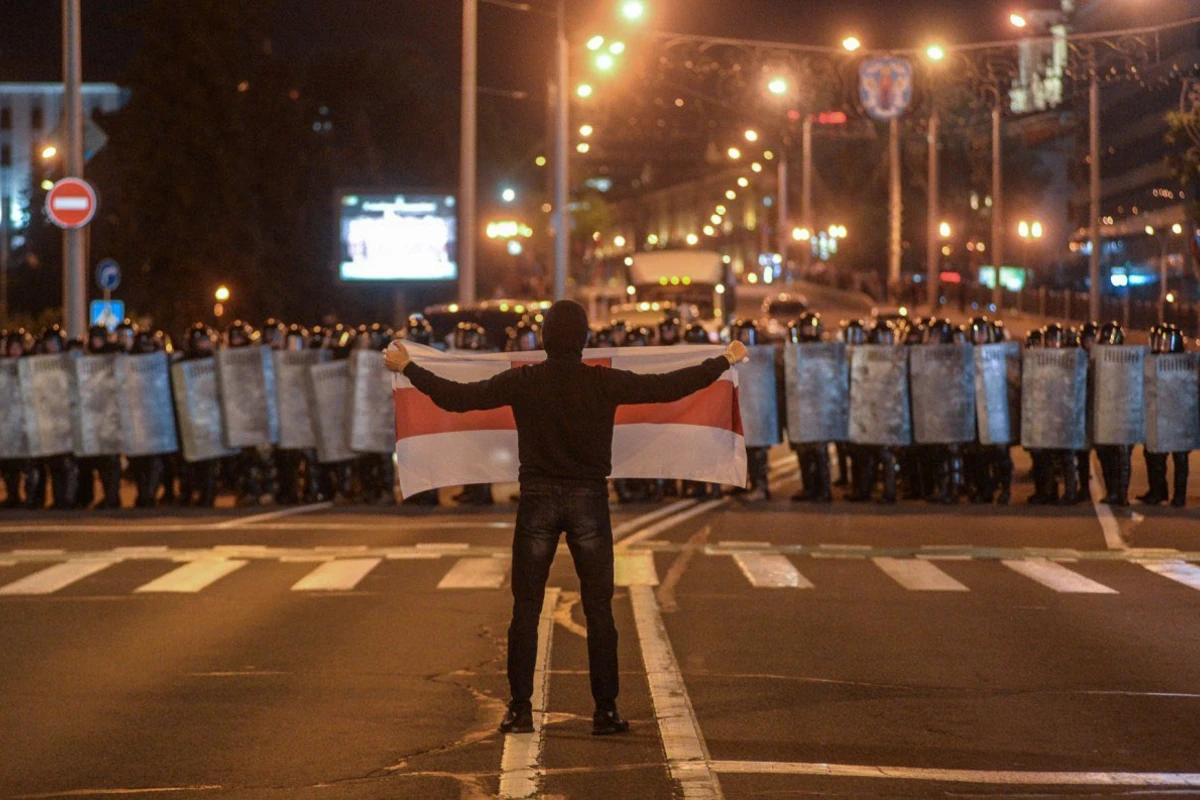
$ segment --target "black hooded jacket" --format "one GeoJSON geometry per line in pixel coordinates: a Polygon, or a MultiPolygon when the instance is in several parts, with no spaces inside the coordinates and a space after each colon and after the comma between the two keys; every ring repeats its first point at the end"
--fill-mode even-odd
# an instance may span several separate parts
{"type": "Polygon", "coordinates": [[[698,365],[663,374],[642,374],[583,363],[581,353],[555,350],[545,362],[511,369],[482,382],[464,384],[444,379],[411,362],[403,373],[419,391],[429,396],[438,407],[453,412],[512,407],[518,431],[521,482],[553,481],[604,482],[611,472],[613,428],[616,410],[619,405],[675,402],[715,382],[730,366],[724,355],[711,358],[698,365]]]}

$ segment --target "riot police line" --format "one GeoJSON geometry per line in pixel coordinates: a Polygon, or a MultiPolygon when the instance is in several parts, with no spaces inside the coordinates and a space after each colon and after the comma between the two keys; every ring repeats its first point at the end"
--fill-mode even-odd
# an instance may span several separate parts
{"type": "MultiPolygon", "coordinates": [[[[1034,503],[1074,503],[1089,497],[1090,450],[1097,450],[1108,502],[1127,504],[1132,449],[1142,443],[1151,485],[1143,502],[1186,502],[1187,452],[1200,446],[1197,354],[1185,352],[1186,340],[1176,327],[1155,329],[1149,349],[1127,345],[1117,323],[1070,330],[1055,324],[1029,334],[1025,348],[1009,338],[1002,324],[979,317],[960,327],[938,319],[842,323],[838,331],[826,331],[819,314],[807,313],[789,325],[786,343],[764,343],[755,322],[735,320],[724,334],[748,345],[751,358],[739,370],[743,430],[748,451],[749,487],[732,490],[750,499],[769,498],[768,448],[786,442],[798,456],[803,486],[793,500],[830,502],[835,486],[847,486],[846,499],[1009,502],[1013,475],[1011,447],[1021,445],[1033,455],[1034,503]],[[1174,463],[1174,496],[1167,487],[1168,455],[1174,463]]],[[[394,419],[388,378],[378,355],[394,335],[462,351],[541,349],[540,330],[530,318],[508,329],[505,342],[490,342],[482,326],[464,320],[444,342],[434,342],[429,323],[417,314],[398,332],[379,325],[306,329],[269,320],[260,331],[236,321],[220,335],[201,323],[190,328],[179,351],[162,331],[141,331],[127,321],[113,334],[94,327],[85,342],[68,342],[56,326],[35,339],[21,330],[6,334],[0,366],[0,461],[8,507],[43,508],[49,490],[56,508],[119,507],[122,472],[136,485],[139,508],[165,502],[211,507],[219,490],[235,492],[239,504],[394,500],[394,419]]],[[[639,327],[617,322],[593,330],[590,347],[711,343],[707,329],[668,315],[657,326],[639,327]]],[[[619,501],[720,495],[722,488],[684,481],[614,480],[619,501]]],[[[469,504],[493,503],[491,486],[466,486],[454,499],[469,504]]],[[[436,506],[432,491],[404,502],[436,506]]]]}
{"type": "Polygon", "coordinates": [[[1149,504],[1185,505],[1188,479],[1187,453],[1200,447],[1200,354],[1186,352],[1186,339],[1175,325],[1156,326],[1149,347],[1127,345],[1119,323],[1086,324],[1075,330],[1052,324],[1028,334],[1025,348],[1009,338],[1002,324],[979,316],[961,327],[939,319],[876,322],[844,321],[835,335],[825,330],[818,314],[808,313],[789,325],[787,343],[761,343],[754,323],[733,323],[729,335],[749,345],[752,359],[738,374],[752,493],[769,498],[767,449],[786,442],[797,453],[803,487],[792,500],[826,502],[833,500],[833,485],[847,485],[847,500],[894,502],[900,497],[940,502],[1009,503],[1013,479],[1012,446],[1022,446],[1032,455],[1034,490],[1029,503],[1069,505],[1090,499],[1090,451],[1096,450],[1105,489],[1101,502],[1128,505],[1132,450],[1142,444],[1150,486],[1138,499],[1149,504]],[[1167,485],[1168,454],[1174,466],[1173,487],[1167,485]],[[835,483],[830,451],[839,464],[835,483]]]}

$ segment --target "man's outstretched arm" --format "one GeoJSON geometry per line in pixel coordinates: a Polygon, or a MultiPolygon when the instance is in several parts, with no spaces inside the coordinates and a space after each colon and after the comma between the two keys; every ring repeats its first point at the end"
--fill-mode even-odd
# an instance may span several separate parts
{"type": "Polygon", "coordinates": [[[384,353],[385,366],[391,371],[401,373],[420,391],[427,396],[441,409],[452,412],[462,412],[493,409],[512,404],[510,370],[483,381],[468,383],[461,383],[440,377],[412,361],[402,342],[394,341],[384,353]]]}
{"type": "Polygon", "coordinates": [[[697,365],[666,373],[652,374],[642,374],[616,369],[605,371],[604,391],[611,400],[619,405],[675,402],[712,384],[730,367],[746,357],[746,349],[739,341],[730,344],[724,354],[707,360],[697,365]]]}

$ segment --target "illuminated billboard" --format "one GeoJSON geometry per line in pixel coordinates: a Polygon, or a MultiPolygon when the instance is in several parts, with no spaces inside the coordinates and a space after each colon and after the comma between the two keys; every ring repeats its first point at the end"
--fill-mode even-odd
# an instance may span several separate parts
{"type": "Polygon", "coordinates": [[[345,193],[340,196],[338,203],[339,252],[337,257],[339,278],[349,281],[430,281],[453,280],[457,278],[457,231],[455,197],[442,194],[357,194],[345,193]]]}

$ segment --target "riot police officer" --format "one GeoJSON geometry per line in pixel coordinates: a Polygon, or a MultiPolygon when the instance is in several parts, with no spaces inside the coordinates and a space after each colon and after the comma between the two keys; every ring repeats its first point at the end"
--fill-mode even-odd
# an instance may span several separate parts
{"type": "Polygon", "coordinates": [[[682,331],[681,320],[677,315],[672,314],[659,323],[657,331],[657,344],[660,346],[671,346],[680,343],[682,331]]]}
{"type": "Polygon", "coordinates": [[[689,323],[684,330],[683,338],[685,343],[690,344],[711,344],[712,342],[708,332],[703,326],[697,323],[689,323]]]}
{"type": "MultiPolygon", "coordinates": [[[[1005,506],[1011,498],[1011,488],[1014,469],[1010,446],[1006,444],[985,445],[977,441],[968,448],[964,458],[964,467],[971,503],[990,503],[994,501],[1005,506]]],[[[990,320],[985,316],[975,316],[967,324],[969,340],[975,347],[1001,343],[1004,339],[1005,333],[1002,322],[998,320],[990,320]]]]}
{"type": "MultiPolygon", "coordinates": [[[[832,484],[837,487],[850,487],[846,498],[852,502],[858,499],[857,489],[852,480],[855,471],[854,466],[856,459],[862,458],[862,447],[848,442],[838,442],[835,447],[839,471],[838,477],[832,484]]],[[[852,347],[866,343],[866,330],[861,320],[842,320],[839,324],[838,338],[847,345],[848,356],[852,347]]]]}
{"type": "MultiPolygon", "coordinates": [[[[832,501],[831,470],[829,455],[829,442],[813,442],[801,444],[791,444],[798,460],[802,487],[790,498],[796,502],[812,502],[827,503],[832,501]]],[[[794,344],[816,343],[822,341],[824,330],[820,314],[810,310],[788,324],[788,341],[794,344]]]]}
{"type": "Polygon", "coordinates": [[[289,328],[283,323],[273,317],[266,320],[261,331],[261,343],[270,349],[277,350],[283,348],[283,342],[289,328]]]}
{"type": "MultiPolygon", "coordinates": [[[[108,510],[119,509],[121,505],[120,492],[121,470],[121,455],[106,455],[81,458],[77,460],[80,472],[79,484],[76,496],[76,505],[81,508],[91,506],[94,499],[94,485],[98,476],[103,494],[101,499],[95,503],[95,508],[108,510]]],[[[85,352],[90,355],[100,355],[120,352],[119,346],[111,340],[108,329],[101,325],[90,326],[85,344],[85,352]]]]}
{"type": "MultiPolygon", "coordinates": [[[[40,467],[43,476],[48,475],[53,495],[51,508],[55,510],[68,510],[75,507],[78,481],[78,463],[70,453],[41,459],[40,467]]],[[[59,324],[55,324],[43,330],[35,348],[35,355],[53,355],[66,353],[66,338],[59,324]]],[[[39,508],[45,504],[45,478],[43,478],[38,495],[35,499],[39,508]]]]}
{"type": "MultiPolygon", "coordinates": [[[[1148,491],[1137,499],[1149,505],[1156,505],[1169,499],[1172,507],[1181,508],[1186,505],[1189,470],[1189,451],[1170,452],[1170,456],[1174,467],[1173,482],[1173,495],[1169,494],[1167,478],[1168,466],[1168,454],[1144,450],[1144,456],[1148,475],[1149,487],[1148,491]]],[[[1151,344],[1152,353],[1160,355],[1183,353],[1187,351],[1186,338],[1175,324],[1162,324],[1152,333],[1151,344]]]]}
{"type": "MultiPolygon", "coordinates": [[[[769,475],[769,447],[747,446],[747,470],[748,486],[744,489],[737,487],[731,491],[734,495],[742,495],[747,500],[770,500],[769,475]]],[[[728,336],[730,341],[738,341],[750,348],[764,343],[761,339],[757,323],[752,320],[736,319],[730,324],[728,336]]]]}
{"type": "MultiPolygon", "coordinates": [[[[1131,472],[1132,445],[1101,445],[1097,444],[1095,448],[1101,471],[1106,493],[1101,502],[1112,505],[1121,506],[1129,505],[1128,494],[1131,472]]],[[[1095,342],[1096,347],[1124,345],[1125,335],[1120,323],[1115,321],[1106,322],[1099,330],[1095,342]]]]}
{"type": "MultiPolygon", "coordinates": [[[[301,473],[302,467],[305,477],[315,470],[315,459],[311,453],[302,449],[287,449],[279,447],[274,452],[277,478],[277,484],[275,496],[276,502],[282,505],[294,505],[300,502],[302,495],[309,494],[303,490],[304,483],[301,473]]],[[[308,349],[308,332],[301,326],[293,324],[286,328],[279,340],[279,349],[286,352],[301,352],[308,349]]],[[[312,486],[313,502],[319,490],[316,486],[312,486]]],[[[268,337],[264,328],[264,339],[268,337]]]]}
{"type": "MultiPolygon", "coordinates": [[[[30,459],[5,459],[0,462],[0,476],[2,476],[6,492],[3,508],[12,509],[19,508],[22,504],[21,490],[23,476],[26,480],[25,489],[27,497],[31,487],[29,481],[33,472],[33,465],[30,459]]],[[[22,328],[6,333],[3,339],[4,350],[0,357],[11,359],[17,359],[26,355],[32,347],[31,336],[22,328]]]]}
{"type": "MultiPolygon", "coordinates": [[[[156,455],[128,457],[130,475],[134,481],[137,493],[135,503],[136,508],[154,508],[157,501],[157,493],[161,482],[162,466],[160,457],[156,455]]],[[[131,355],[142,355],[159,351],[159,341],[155,336],[153,331],[142,330],[136,333],[131,351],[131,355]]]]}
{"type": "MultiPolygon", "coordinates": [[[[1081,500],[1090,502],[1092,498],[1090,485],[1091,477],[1091,449],[1084,449],[1076,452],[1076,461],[1079,478],[1079,494],[1081,500]]],[[[1075,346],[1081,347],[1090,355],[1092,348],[1096,343],[1100,332],[1100,325],[1092,320],[1083,324],[1076,329],[1072,329],[1075,346]]],[[[1090,418],[1091,409],[1089,404],[1089,440],[1091,435],[1090,418]]],[[[1091,377],[1089,377],[1089,387],[1091,384],[1091,377]]],[[[1091,393],[1089,390],[1089,401],[1091,393]]]]}
{"type": "MultiPolygon", "coordinates": [[[[1076,454],[1072,450],[1039,448],[1032,451],[1035,494],[1028,500],[1032,504],[1053,504],[1072,505],[1079,502],[1079,479],[1076,454]],[[1060,478],[1062,482],[1062,494],[1058,493],[1060,478]]],[[[1071,336],[1064,327],[1056,323],[1050,323],[1041,330],[1040,346],[1050,349],[1068,349],[1078,340],[1077,336],[1071,336]]]]}
{"type": "MultiPolygon", "coordinates": [[[[861,445],[856,448],[854,463],[855,484],[853,500],[861,502],[868,501],[872,497],[875,484],[881,480],[882,486],[882,495],[880,501],[887,504],[895,504],[897,497],[897,454],[893,447],[885,445],[861,445]]],[[[873,345],[898,346],[897,332],[892,322],[885,320],[877,320],[868,334],[867,343],[873,345]]]]}
{"type": "MultiPolygon", "coordinates": [[[[267,479],[267,464],[256,447],[245,447],[232,460],[233,472],[232,476],[237,494],[235,503],[239,506],[259,505],[264,492],[264,485],[267,479]]],[[[224,346],[229,349],[243,348],[252,346],[258,336],[251,326],[239,319],[232,322],[226,329],[224,335],[224,346]]]]}
{"type": "MultiPolygon", "coordinates": [[[[214,505],[217,492],[217,480],[218,458],[191,462],[185,462],[181,465],[180,478],[179,504],[183,506],[194,505],[204,508],[210,508],[214,505]]],[[[198,322],[189,328],[185,336],[182,360],[187,361],[206,359],[214,357],[218,337],[216,331],[204,324],[198,322]]]]}
{"type": "MultiPolygon", "coordinates": [[[[962,447],[958,444],[915,446],[919,453],[919,480],[922,495],[927,501],[949,504],[956,503],[964,484],[964,459],[962,447]]],[[[966,332],[946,319],[940,319],[928,327],[924,341],[924,345],[953,344],[965,343],[966,332]]]]}

